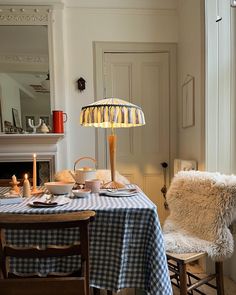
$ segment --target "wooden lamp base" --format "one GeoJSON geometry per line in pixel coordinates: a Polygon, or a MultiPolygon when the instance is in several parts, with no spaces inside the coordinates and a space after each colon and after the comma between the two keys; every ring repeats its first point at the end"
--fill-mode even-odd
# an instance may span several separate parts
{"type": "Polygon", "coordinates": [[[103,185],[103,188],[112,189],[116,189],[123,188],[126,186],[118,182],[114,181],[111,181],[106,183],[103,185]]]}
{"type": "Polygon", "coordinates": [[[109,143],[110,159],[111,173],[111,181],[104,184],[103,186],[104,188],[115,189],[122,188],[126,185],[124,185],[120,183],[115,180],[116,162],[116,142],[117,138],[116,135],[112,134],[113,135],[109,135],[108,139],[109,143]]]}

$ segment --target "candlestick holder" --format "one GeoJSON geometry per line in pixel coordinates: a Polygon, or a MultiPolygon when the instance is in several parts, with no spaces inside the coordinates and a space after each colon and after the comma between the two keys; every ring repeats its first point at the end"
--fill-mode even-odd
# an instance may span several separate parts
{"type": "Polygon", "coordinates": [[[28,124],[33,130],[32,134],[33,133],[36,133],[36,129],[40,127],[42,123],[42,119],[39,119],[39,123],[36,125],[35,126],[33,120],[29,118],[28,120],[28,124]]]}
{"type": "Polygon", "coordinates": [[[31,190],[31,194],[43,194],[44,192],[44,190],[40,189],[39,190],[36,186],[36,188],[32,187],[31,190]]]}
{"type": "Polygon", "coordinates": [[[20,191],[20,188],[18,186],[20,182],[19,181],[13,182],[12,181],[8,183],[11,185],[10,194],[17,195],[19,195],[20,191]]]}

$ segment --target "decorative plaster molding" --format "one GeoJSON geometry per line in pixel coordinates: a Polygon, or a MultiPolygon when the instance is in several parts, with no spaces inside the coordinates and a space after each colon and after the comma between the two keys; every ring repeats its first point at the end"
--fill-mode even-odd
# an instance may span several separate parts
{"type": "Polygon", "coordinates": [[[50,11],[49,7],[45,6],[13,6],[0,6],[0,25],[48,25],[49,19],[49,15],[50,11]]]}
{"type": "Polygon", "coordinates": [[[14,63],[21,64],[25,63],[36,64],[48,64],[49,62],[49,60],[47,56],[41,55],[42,56],[36,55],[0,55],[0,63],[14,63]]]}
{"type": "Polygon", "coordinates": [[[30,15],[24,14],[22,15],[0,14],[0,24],[16,24],[14,23],[21,24],[31,24],[36,22],[39,23],[43,24],[47,24],[48,20],[48,15],[41,14],[37,15],[32,14],[30,15]]]}

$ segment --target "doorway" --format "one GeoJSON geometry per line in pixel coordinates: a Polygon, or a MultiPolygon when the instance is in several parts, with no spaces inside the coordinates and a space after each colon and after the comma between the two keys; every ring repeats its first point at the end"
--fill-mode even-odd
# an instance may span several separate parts
{"type": "MultiPolygon", "coordinates": [[[[163,173],[161,165],[162,162],[167,162],[169,166],[167,178],[167,183],[173,172],[173,160],[176,150],[176,73],[175,44],[140,44],[124,43],[113,44],[95,42],[96,70],[96,96],[97,100],[106,97],[116,97],[124,99],[138,105],[143,109],[146,120],[146,126],[127,129],[116,129],[118,139],[117,154],[117,170],[128,178],[131,183],[136,183],[158,207],[159,219],[163,222],[168,212],[164,208],[164,201],[160,190],[163,185],[163,173]]],[[[99,167],[109,167],[109,156],[107,151],[106,142],[107,132],[103,130],[98,130],[97,135],[97,146],[96,150],[99,167]]]]}

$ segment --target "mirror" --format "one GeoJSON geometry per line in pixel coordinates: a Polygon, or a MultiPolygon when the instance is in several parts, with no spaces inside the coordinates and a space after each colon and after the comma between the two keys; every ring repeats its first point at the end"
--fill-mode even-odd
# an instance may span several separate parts
{"type": "Polygon", "coordinates": [[[0,38],[1,42],[0,53],[0,100],[1,123],[0,125],[1,131],[8,133],[17,133],[32,132],[32,128],[28,125],[28,119],[32,119],[35,126],[41,118],[47,126],[50,126],[50,117],[51,113],[50,96],[49,54],[48,37],[48,25],[27,25],[18,24],[10,25],[0,25],[0,38]]]}

